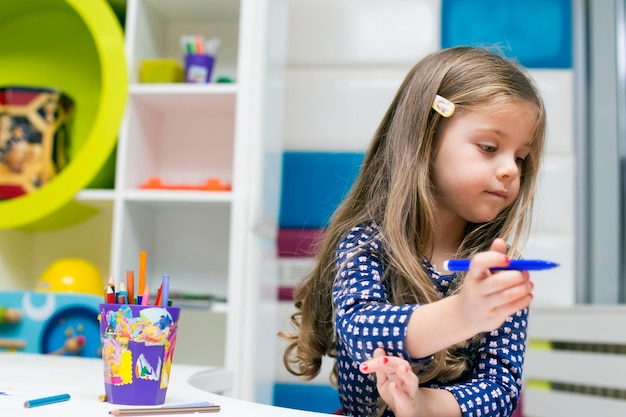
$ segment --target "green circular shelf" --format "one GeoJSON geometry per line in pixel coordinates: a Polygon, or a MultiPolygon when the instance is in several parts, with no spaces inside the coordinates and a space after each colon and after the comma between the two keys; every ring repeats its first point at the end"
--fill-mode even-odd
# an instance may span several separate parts
{"type": "Polygon", "coordinates": [[[31,86],[54,87],[71,97],[75,106],[75,115],[72,127],[70,163],[49,182],[35,192],[12,199],[0,201],[0,229],[21,227],[40,220],[56,212],[71,202],[75,194],[89,184],[102,168],[114,149],[127,95],[127,75],[122,28],[106,0],[23,0],[4,2],[0,16],[0,76],[0,86],[31,86]]]}

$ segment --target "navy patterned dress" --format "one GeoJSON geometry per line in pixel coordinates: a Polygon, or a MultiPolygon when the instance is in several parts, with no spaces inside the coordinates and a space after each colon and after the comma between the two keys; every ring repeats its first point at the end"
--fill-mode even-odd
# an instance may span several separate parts
{"type": "MultiPolygon", "coordinates": [[[[340,243],[337,252],[337,266],[339,274],[333,290],[337,344],[338,388],[344,415],[369,417],[375,410],[378,397],[374,375],[361,374],[359,364],[372,356],[376,347],[383,347],[389,355],[399,356],[413,363],[430,359],[410,358],[405,346],[408,319],[419,304],[393,305],[389,302],[388,289],[381,282],[384,270],[380,255],[384,252],[377,227],[372,224],[353,228],[340,243]]],[[[467,352],[472,363],[471,370],[458,380],[444,383],[429,382],[420,386],[449,390],[455,397],[464,417],[503,417],[512,415],[517,404],[521,387],[528,311],[524,309],[509,317],[500,328],[484,335],[476,346],[469,346],[467,352]]],[[[442,275],[425,261],[424,266],[432,276],[433,284],[442,295],[446,296],[455,275],[442,275]]],[[[388,408],[383,416],[393,416],[393,412],[388,408]]]]}

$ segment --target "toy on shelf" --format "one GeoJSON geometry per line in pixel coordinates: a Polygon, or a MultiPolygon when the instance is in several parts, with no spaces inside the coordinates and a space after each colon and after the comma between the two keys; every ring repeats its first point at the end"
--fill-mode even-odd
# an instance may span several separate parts
{"type": "Polygon", "coordinates": [[[99,295],[49,291],[45,292],[25,291],[0,291],[0,305],[4,306],[4,324],[0,324],[0,350],[18,350],[22,352],[90,357],[100,357],[100,342],[98,326],[98,306],[102,301],[102,289],[99,295]],[[7,322],[7,311],[11,311],[8,316],[12,323],[7,322]]]}
{"type": "Polygon", "coordinates": [[[166,184],[158,177],[150,177],[148,180],[141,184],[140,188],[144,189],[173,190],[207,191],[231,191],[231,185],[223,182],[218,178],[209,178],[202,184],[195,185],[191,184],[166,184]]]}
{"type": "Polygon", "coordinates": [[[4,338],[0,338],[0,349],[8,349],[6,350],[12,351],[20,349],[20,350],[25,348],[26,346],[26,341],[20,339],[4,338]]]}
{"type": "Polygon", "coordinates": [[[39,291],[71,292],[93,294],[102,297],[105,284],[97,266],[89,261],[79,258],[60,258],[50,264],[40,277],[35,289],[39,291]]]}
{"type": "Polygon", "coordinates": [[[0,88],[0,199],[13,198],[36,190],[44,185],[66,166],[69,160],[69,135],[74,106],[72,100],[57,89],[27,86],[11,86],[0,88]]]}
{"type": "Polygon", "coordinates": [[[12,324],[19,323],[22,319],[22,314],[20,310],[15,308],[0,307],[0,325],[7,324],[12,324]]]}
{"type": "Polygon", "coordinates": [[[175,83],[184,81],[184,71],[181,65],[174,59],[146,59],[141,61],[140,70],[140,83],[175,83]]]}
{"type": "MultiPolygon", "coordinates": [[[[22,314],[20,310],[15,308],[0,307],[0,326],[6,325],[12,327],[17,323],[21,322],[22,318],[22,314]]],[[[4,349],[13,350],[22,349],[26,346],[26,342],[22,339],[18,339],[0,338],[0,349],[4,349]]],[[[2,327],[0,327],[0,334],[2,334],[2,327]]]]}
{"type": "Polygon", "coordinates": [[[58,355],[68,354],[73,355],[79,354],[81,350],[82,350],[86,343],[86,337],[83,335],[76,336],[72,336],[66,339],[62,347],[54,351],[48,353],[58,355]]]}

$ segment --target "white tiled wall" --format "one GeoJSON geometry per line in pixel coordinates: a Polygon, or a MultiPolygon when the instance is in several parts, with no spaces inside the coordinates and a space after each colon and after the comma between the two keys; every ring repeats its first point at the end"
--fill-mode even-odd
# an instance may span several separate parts
{"type": "Polygon", "coordinates": [[[290,0],[288,60],[291,66],[319,67],[360,66],[364,69],[387,66],[412,64],[419,57],[439,47],[440,43],[440,17],[441,3],[437,0],[290,0]]]}
{"type": "Polygon", "coordinates": [[[363,151],[406,73],[420,58],[440,47],[440,1],[382,0],[290,0],[287,85],[286,92],[286,118],[284,145],[286,150],[363,151]]]}
{"type": "Polygon", "coordinates": [[[533,217],[533,228],[525,256],[554,260],[562,265],[557,269],[532,273],[532,279],[535,284],[534,305],[572,305],[575,301],[574,269],[575,207],[575,194],[574,119],[574,77],[573,70],[534,70],[529,71],[537,83],[544,99],[548,116],[547,142],[546,153],[539,184],[533,217]]]}
{"type": "MultiPolygon", "coordinates": [[[[440,0],[290,0],[289,35],[284,150],[315,151],[363,151],[403,78],[411,67],[423,56],[438,49],[440,44],[440,0]]],[[[548,136],[547,153],[536,200],[533,232],[525,256],[549,259],[560,263],[561,267],[554,270],[533,273],[536,305],[570,305],[574,303],[574,221],[575,217],[574,196],[574,81],[573,70],[532,70],[531,74],[536,81],[545,99],[548,115],[548,136]]],[[[319,381],[325,384],[327,380],[325,372],[319,381]]],[[[284,328],[286,322],[282,316],[280,324],[284,328]]],[[[284,376],[282,369],[278,378],[282,380],[284,376]]]]}

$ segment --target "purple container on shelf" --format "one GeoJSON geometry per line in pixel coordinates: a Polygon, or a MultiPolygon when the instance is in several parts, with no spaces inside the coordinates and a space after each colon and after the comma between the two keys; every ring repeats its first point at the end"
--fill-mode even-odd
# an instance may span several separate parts
{"type": "Polygon", "coordinates": [[[180,308],[175,307],[148,306],[120,304],[99,304],[100,335],[102,344],[102,352],[106,401],[113,404],[134,405],[159,405],[164,404],[168,385],[176,338],[180,308]]]}
{"type": "Polygon", "coordinates": [[[214,61],[214,57],[212,55],[202,54],[190,54],[185,56],[185,82],[190,83],[210,83],[214,61]]]}

